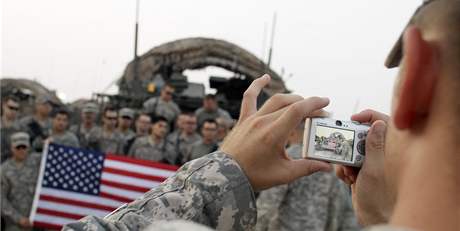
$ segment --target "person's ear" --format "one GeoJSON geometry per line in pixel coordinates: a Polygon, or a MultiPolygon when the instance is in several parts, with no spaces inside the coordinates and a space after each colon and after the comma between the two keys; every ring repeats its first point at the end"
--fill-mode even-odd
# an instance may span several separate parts
{"type": "Polygon", "coordinates": [[[433,95],[434,88],[438,80],[439,71],[436,53],[433,47],[427,42],[423,38],[420,30],[414,26],[409,26],[404,33],[403,48],[403,52],[404,56],[402,62],[403,69],[400,75],[399,94],[394,113],[394,122],[396,127],[400,129],[405,129],[412,128],[418,121],[422,121],[428,115],[433,95]]]}

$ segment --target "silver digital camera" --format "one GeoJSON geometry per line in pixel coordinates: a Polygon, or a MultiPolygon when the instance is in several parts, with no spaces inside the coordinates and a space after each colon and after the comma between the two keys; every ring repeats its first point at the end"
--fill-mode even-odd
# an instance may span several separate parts
{"type": "Polygon", "coordinates": [[[304,158],[320,160],[349,166],[360,167],[364,161],[365,151],[365,140],[370,127],[357,122],[337,120],[329,118],[307,118],[305,125],[303,147],[302,154],[304,158]]]}

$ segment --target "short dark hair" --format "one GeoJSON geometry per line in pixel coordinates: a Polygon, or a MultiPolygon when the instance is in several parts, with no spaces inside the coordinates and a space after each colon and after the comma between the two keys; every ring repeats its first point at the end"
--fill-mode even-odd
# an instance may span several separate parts
{"type": "Polygon", "coordinates": [[[147,113],[143,111],[142,111],[138,113],[137,114],[135,118],[135,120],[137,120],[142,116],[146,116],[150,118],[151,120],[152,118],[151,114],[147,113]]]}
{"type": "Polygon", "coordinates": [[[216,125],[216,129],[218,126],[218,125],[215,119],[207,119],[205,120],[204,120],[200,128],[200,129],[203,128],[204,124],[207,123],[211,123],[216,125]]]}
{"type": "Polygon", "coordinates": [[[113,111],[117,113],[118,116],[118,112],[114,107],[110,106],[106,106],[103,111],[103,116],[107,115],[106,114],[106,112],[111,111],[113,111]]]}
{"type": "Polygon", "coordinates": [[[215,100],[216,99],[216,95],[214,94],[208,94],[203,98],[206,100],[215,100]]]}
{"type": "Polygon", "coordinates": [[[172,83],[166,82],[162,89],[162,90],[166,88],[167,87],[171,88],[175,90],[176,88],[172,83]]]}
{"type": "Polygon", "coordinates": [[[70,112],[64,108],[59,108],[57,109],[53,112],[51,116],[53,117],[51,118],[55,118],[59,115],[66,115],[68,119],[69,118],[70,120],[70,112]]]}
{"type": "Polygon", "coordinates": [[[151,120],[152,125],[162,121],[167,123],[167,124],[169,123],[167,119],[165,117],[161,116],[153,116],[152,115],[151,120]]]}

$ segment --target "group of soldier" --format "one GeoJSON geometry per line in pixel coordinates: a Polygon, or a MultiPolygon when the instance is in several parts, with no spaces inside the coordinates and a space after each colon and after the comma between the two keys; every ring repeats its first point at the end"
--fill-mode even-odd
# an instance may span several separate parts
{"type": "Polygon", "coordinates": [[[111,107],[100,108],[95,102],[89,101],[85,103],[81,109],[80,122],[70,125],[71,113],[64,108],[55,106],[52,100],[46,97],[37,97],[35,101],[35,110],[33,115],[25,116],[19,119],[20,101],[13,96],[6,96],[2,98],[2,113],[0,127],[1,136],[2,212],[2,219],[5,223],[6,230],[20,230],[32,227],[28,217],[31,207],[40,165],[40,157],[46,143],[51,143],[118,155],[122,155],[134,158],[160,162],[179,166],[190,160],[195,159],[217,150],[220,143],[231,128],[233,121],[229,113],[218,107],[215,96],[211,94],[205,96],[202,107],[194,112],[182,112],[172,98],[175,88],[167,84],[162,88],[160,96],[149,99],[144,104],[142,109],[136,110],[129,108],[118,109],[111,107]],[[102,121],[99,125],[98,118],[102,121]]]}

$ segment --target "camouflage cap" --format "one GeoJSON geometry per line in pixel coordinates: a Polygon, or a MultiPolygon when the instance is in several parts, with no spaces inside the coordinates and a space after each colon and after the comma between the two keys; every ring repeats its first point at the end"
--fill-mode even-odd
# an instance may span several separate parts
{"type": "Polygon", "coordinates": [[[11,136],[11,145],[12,143],[13,147],[17,147],[21,145],[26,145],[24,146],[30,147],[30,143],[29,141],[30,137],[27,133],[23,132],[17,132],[12,135],[11,136]]]}
{"type": "MultiPolygon", "coordinates": [[[[391,68],[398,67],[403,56],[403,43],[402,45],[403,39],[403,35],[401,34],[399,38],[387,57],[386,62],[385,60],[385,65],[387,68],[391,68]]],[[[415,18],[417,16],[421,9],[425,7],[436,0],[424,0],[422,5],[417,8],[415,12],[412,16],[409,22],[406,26],[404,30],[409,26],[414,24],[415,18]]]]}
{"type": "Polygon", "coordinates": [[[99,109],[97,104],[93,102],[89,102],[85,103],[82,109],[82,112],[85,113],[90,113],[90,112],[94,113],[98,113],[99,109]]]}
{"type": "Polygon", "coordinates": [[[119,112],[119,116],[122,117],[128,117],[132,119],[134,119],[134,111],[132,109],[128,108],[122,108],[119,112]]]}

